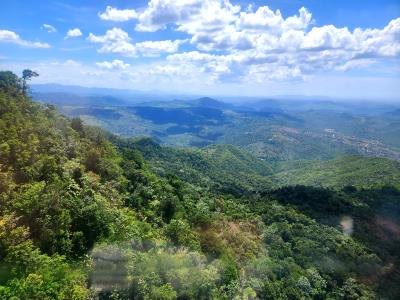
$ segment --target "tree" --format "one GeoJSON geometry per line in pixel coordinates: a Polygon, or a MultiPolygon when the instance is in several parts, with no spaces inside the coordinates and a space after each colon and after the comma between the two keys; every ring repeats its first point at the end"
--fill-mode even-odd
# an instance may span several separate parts
{"type": "Polygon", "coordinates": [[[38,77],[39,75],[38,73],[29,69],[24,69],[22,73],[22,79],[23,83],[22,90],[25,95],[26,93],[28,88],[27,85],[27,81],[31,80],[34,77],[38,77]]]}
{"type": "Polygon", "coordinates": [[[19,77],[10,71],[0,71],[0,90],[11,93],[17,93],[22,91],[21,81],[19,77]]]}
{"type": "Polygon", "coordinates": [[[78,117],[71,119],[71,127],[76,131],[82,136],[84,135],[84,126],[82,120],[78,117]]]}

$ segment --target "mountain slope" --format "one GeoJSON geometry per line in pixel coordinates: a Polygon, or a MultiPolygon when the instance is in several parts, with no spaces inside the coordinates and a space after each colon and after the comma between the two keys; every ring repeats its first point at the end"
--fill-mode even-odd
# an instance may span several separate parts
{"type": "Polygon", "coordinates": [[[190,183],[213,189],[220,189],[228,186],[236,188],[238,193],[242,193],[246,191],[263,190],[275,187],[290,185],[302,185],[331,187],[340,189],[351,184],[358,188],[379,188],[385,186],[394,186],[400,189],[400,163],[389,159],[363,156],[346,156],[331,160],[308,160],[284,162],[272,162],[260,159],[241,149],[231,145],[214,145],[199,149],[177,148],[165,147],[147,138],[132,140],[130,146],[139,149],[155,171],[160,174],[173,173],[183,180],[190,183]]]}
{"type": "Polygon", "coordinates": [[[400,291],[397,284],[399,240],[395,238],[399,222],[400,192],[394,188],[339,191],[312,187],[290,187],[258,193],[240,192],[250,181],[269,172],[268,166],[243,151],[230,146],[213,146],[200,151],[168,149],[148,140],[135,141],[118,138],[97,128],[84,126],[79,118],[69,119],[58,114],[53,107],[37,104],[24,94],[19,78],[10,72],[0,72],[0,299],[7,299],[225,299],[243,298],[278,299],[351,299],[398,298],[400,291]],[[184,181],[179,178],[181,172],[165,167],[165,172],[154,173],[149,166],[154,160],[162,167],[171,165],[175,168],[189,169],[212,183],[219,178],[222,189],[212,189],[184,181]],[[354,220],[354,234],[350,235],[337,221],[344,212],[354,220]]]}
{"type": "Polygon", "coordinates": [[[352,185],[360,188],[381,187],[387,185],[392,185],[400,188],[400,162],[390,160],[382,158],[355,156],[348,156],[332,160],[326,161],[317,161],[305,162],[301,165],[285,171],[276,173],[268,177],[272,182],[279,186],[300,184],[305,185],[319,186],[341,188],[348,185],[352,185]]]}
{"type": "Polygon", "coordinates": [[[147,138],[141,138],[132,140],[125,140],[117,139],[116,143],[121,147],[128,146],[139,150],[149,162],[155,172],[161,175],[172,173],[183,180],[192,184],[199,185],[207,189],[223,191],[238,194],[256,189],[262,189],[270,186],[270,182],[264,176],[273,172],[270,164],[255,157],[245,151],[230,145],[214,145],[202,149],[176,148],[162,146],[151,139],[147,138]]]}

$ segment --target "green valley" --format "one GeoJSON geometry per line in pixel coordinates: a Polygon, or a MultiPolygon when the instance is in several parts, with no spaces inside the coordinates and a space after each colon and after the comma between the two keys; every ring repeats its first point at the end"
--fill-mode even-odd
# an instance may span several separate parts
{"type": "MultiPolygon", "coordinates": [[[[200,136],[212,128],[233,130],[214,139],[222,142],[201,148],[165,146],[150,138],[127,138],[84,124],[81,119],[64,117],[52,105],[35,103],[23,90],[21,80],[11,72],[1,71],[0,79],[0,298],[7,299],[393,299],[399,298],[400,196],[399,184],[400,164],[392,159],[367,156],[351,156],[335,157],[337,153],[360,153],[351,145],[324,146],[325,138],[313,135],[305,142],[311,148],[304,149],[293,140],[305,127],[304,122],[283,113],[268,115],[253,113],[192,108],[180,110],[182,121],[176,125],[187,130],[201,126],[200,136]],[[270,129],[256,128],[234,143],[238,127],[254,126],[250,119],[259,124],[267,122],[270,129]],[[270,137],[280,142],[268,144],[268,151],[254,148],[259,136],[270,137]],[[294,127],[275,127],[283,122],[294,127]],[[233,146],[221,143],[231,139],[233,146]],[[290,146],[288,152],[277,151],[290,146]]],[[[90,110],[98,117],[113,120],[119,118],[118,111],[90,110]]],[[[163,107],[160,127],[180,117],[163,107]]],[[[144,108],[140,117],[152,118],[160,110],[144,108]]],[[[383,147],[396,153],[396,136],[391,144],[383,147]]],[[[217,104],[207,99],[207,105],[217,104]]]]}

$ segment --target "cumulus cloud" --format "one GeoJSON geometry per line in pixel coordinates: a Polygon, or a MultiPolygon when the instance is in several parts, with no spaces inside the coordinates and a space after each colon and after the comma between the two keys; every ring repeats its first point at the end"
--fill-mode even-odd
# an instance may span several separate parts
{"type": "Polygon", "coordinates": [[[304,78],[299,67],[295,67],[286,62],[284,57],[279,58],[274,55],[265,55],[249,50],[244,52],[225,55],[221,55],[209,54],[196,51],[175,54],[167,56],[167,60],[170,64],[177,65],[191,66],[203,73],[209,74],[211,80],[215,82],[243,82],[250,81],[261,82],[265,80],[277,80],[300,79],[304,78]]]}
{"type": "Polygon", "coordinates": [[[113,28],[106,31],[105,35],[99,36],[95,35],[92,33],[89,34],[87,40],[93,43],[98,43],[102,45],[98,52],[103,53],[116,53],[121,54],[125,56],[136,56],[136,51],[135,46],[131,43],[131,39],[128,34],[128,33],[119,28],[113,28]]]}
{"type": "Polygon", "coordinates": [[[111,61],[97,62],[96,65],[97,66],[100,68],[111,70],[114,69],[125,69],[129,67],[130,65],[125,63],[121,60],[115,60],[111,61]]]}
{"type": "Polygon", "coordinates": [[[165,29],[168,24],[177,25],[177,29],[181,31],[187,32],[192,34],[200,30],[213,31],[221,29],[231,22],[235,21],[235,16],[240,10],[240,6],[233,5],[227,0],[150,0],[147,7],[138,17],[139,22],[135,29],[142,31],[155,31],[161,29],[165,29]]]}
{"type": "Polygon", "coordinates": [[[311,12],[303,7],[299,9],[297,14],[285,17],[279,10],[273,10],[267,6],[254,7],[250,6],[245,9],[233,4],[228,0],[150,0],[145,8],[136,15],[137,21],[136,30],[151,32],[168,28],[186,33],[190,36],[190,43],[198,49],[189,53],[178,53],[168,57],[168,62],[185,65],[191,64],[218,80],[227,79],[232,80],[235,76],[241,80],[252,80],[261,81],[266,79],[273,80],[302,79],[320,70],[331,70],[346,71],[353,68],[367,66],[379,59],[399,57],[400,51],[400,18],[393,20],[383,29],[365,29],[357,28],[351,31],[347,28],[338,28],[333,25],[315,26],[311,12]]]}
{"type": "Polygon", "coordinates": [[[348,71],[352,69],[358,68],[362,68],[370,65],[374,63],[375,61],[372,59],[360,59],[356,60],[351,60],[335,68],[338,70],[343,71],[348,71]]]}
{"type": "Polygon", "coordinates": [[[80,29],[79,28],[76,28],[72,29],[68,30],[68,31],[64,39],[72,38],[82,36],[82,33],[80,29]]]}
{"type": "Polygon", "coordinates": [[[107,43],[123,41],[130,41],[131,39],[128,34],[128,33],[119,28],[113,28],[111,29],[106,31],[105,35],[101,36],[97,36],[92,33],[89,34],[88,39],[90,42],[99,43],[107,43]]]}
{"type": "Polygon", "coordinates": [[[147,41],[135,43],[130,42],[133,40],[129,37],[128,33],[119,28],[114,28],[107,30],[104,35],[97,36],[92,33],[89,34],[87,40],[93,43],[98,43],[102,45],[98,51],[101,53],[115,53],[130,57],[141,55],[146,56],[157,56],[163,53],[173,53],[178,51],[180,45],[186,41],[184,40],[177,40],[173,41],[169,40],[159,41],[147,41]]]}
{"type": "Polygon", "coordinates": [[[245,8],[234,4],[229,0],[149,0],[146,6],[137,10],[116,8],[109,6],[99,15],[101,19],[121,22],[136,19],[135,31],[154,32],[160,30],[174,30],[188,35],[188,40],[145,41],[133,43],[127,32],[117,28],[110,29],[103,35],[89,34],[88,41],[100,44],[99,52],[120,54],[124,56],[158,56],[163,53],[170,54],[164,62],[159,62],[159,67],[151,67],[153,74],[171,73],[185,75],[187,70],[195,70],[206,76],[212,81],[218,82],[225,81],[262,82],[266,80],[278,81],[303,80],[318,72],[326,70],[340,72],[358,68],[363,68],[381,60],[398,58],[400,54],[400,18],[391,21],[388,25],[381,29],[359,28],[352,30],[345,27],[339,28],[331,24],[316,26],[311,12],[303,6],[294,15],[284,16],[280,10],[273,10],[267,6],[257,6],[251,5],[245,8]],[[189,52],[179,53],[179,46],[186,42],[190,43],[194,49],[189,52]]]}
{"type": "Polygon", "coordinates": [[[57,32],[57,30],[54,26],[47,24],[43,24],[41,28],[44,30],[45,30],[49,33],[53,33],[57,32]]]}
{"type": "Polygon", "coordinates": [[[242,30],[265,31],[269,31],[273,33],[278,34],[291,29],[295,30],[299,30],[306,29],[310,24],[312,20],[312,15],[306,8],[302,7],[299,11],[299,15],[290,16],[286,20],[282,15],[280,10],[272,11],[268,6],[258,7],[257,11],[253,12],[254,11],[241,12],[239,17],[237,18],[236,23],[237,28],[242,30]]]}
{"type": "Polygon", "coordinates": [[[49,48],[50,46],[49,44],[40,42],[34,42],[22,39],[19,35],[12,31],[6,30],[0,30],[0,42],[15,44],[25,47],[32,48],[49,48]]]}
{"type": "Polygon", "coordinates": [[[99,13],[99,15],[100,19],[110,21],[118,22],[122,22],[137,18],[139,16],[138,15],[135,10],[131,9],[122,9],[122,10],[108,6],[107,6],[105,11],[103,13],[99,13]]]}
{"type": "Polygon", "coordinates": [[[165,40],[161,41],[150,41],[140,42],[135,44],[136,50],[136,51],[141,53],[144,56],[157,56],[161,54],[162,53],[174,53],[178,51],[180,45],[186,41],[184,40],[165,40]]]}

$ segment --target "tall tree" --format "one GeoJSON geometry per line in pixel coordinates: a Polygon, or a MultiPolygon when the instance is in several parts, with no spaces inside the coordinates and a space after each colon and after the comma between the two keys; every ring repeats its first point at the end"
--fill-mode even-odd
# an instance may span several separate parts
{"type": "Polygon", "coordinates": [[[31,80],[34,77],[38,77],[39,75],[38,73],[29,69],[24,69],[22,73],[23,87],[23,93],[26,94],[27,92],[27,81],[31,80]]]}

